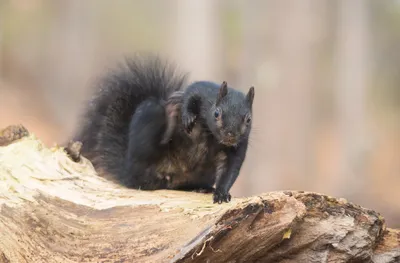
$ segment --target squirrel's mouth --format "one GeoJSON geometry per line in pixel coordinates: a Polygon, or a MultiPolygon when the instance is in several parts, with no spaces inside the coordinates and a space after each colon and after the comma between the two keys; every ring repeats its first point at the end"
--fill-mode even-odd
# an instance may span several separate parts
{"type": "Polygon", "coordinates": [[[235,138],[230,137],[228,138],[223,138],[221,141],[221,143],[227,146],[236,146],[238,144],[238,140],[235,138]]]}

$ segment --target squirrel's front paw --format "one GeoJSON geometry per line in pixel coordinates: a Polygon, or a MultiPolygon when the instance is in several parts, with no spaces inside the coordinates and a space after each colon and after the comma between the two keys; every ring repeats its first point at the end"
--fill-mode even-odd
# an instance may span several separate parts
{"type": "Polygon", "coordinates": [[[191,113],[187,113],[182,115],[182,122],[185,129],[188,133],[190,133],[195,123],[196,117],[197,116],[191,113]]]}
{"type": "Polygon", "coordinates": [[[214,193],[213,198],[213,203],[217,203],[222,204],[220,203],[225,202],[227,203],[231,201],[231,196],[228,192],[220,191],[216,190],[214,193]]]}

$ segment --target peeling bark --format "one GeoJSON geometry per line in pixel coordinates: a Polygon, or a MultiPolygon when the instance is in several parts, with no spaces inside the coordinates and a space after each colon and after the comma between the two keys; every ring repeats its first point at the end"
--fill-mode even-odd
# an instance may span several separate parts
{"type": "Polygon", "coordinates": [[[23,126],[11,126],[0,132],[0,139],[3,143],[0,152],[0,262],[400,262],[400,231],[387,228],[384,219],[379,213],[339,199],[315,193],[296,191],[272,192],[247,198],[235,198],[228,204],[212,204],[211,194],[161,190],[157,191],[142,191],[123,188],[97,176],[90,162],[81,156],[79,163],[71,161],[61,147],[47,148],[29,132],[17,132],[23,126]]]}

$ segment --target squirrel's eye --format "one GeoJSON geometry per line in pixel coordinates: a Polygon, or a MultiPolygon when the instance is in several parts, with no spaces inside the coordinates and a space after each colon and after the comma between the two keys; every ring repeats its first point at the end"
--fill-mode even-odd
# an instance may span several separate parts
{"type": "Polygon", "coordinates": [[[247,116],[246,121],[246,122],[248,125],[251,121],[251,117],[249,116],[247,116]]]}
{"type": "Polygon", "coordinates": [[[218,118],[220,115],[220,110],[221,109],[217,108],[214,113],[215,118],[218,118]]]}

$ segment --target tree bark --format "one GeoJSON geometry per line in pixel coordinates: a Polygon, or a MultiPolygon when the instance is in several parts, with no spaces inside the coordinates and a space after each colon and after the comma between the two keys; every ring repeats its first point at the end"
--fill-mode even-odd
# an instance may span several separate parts
{"type": "Polygon", "coordinates": [[[154,191],[142,191],[123,188],[97,176],[90,162],[84,157],[77,163],[68,158],[62,147],[47,148],[22,126],[10,126],[0,132],[0,262],[400,262],[400,231],[387,228],[383,217],[378,213],[343,200],[315,193],[298,191],[272,192],[246,198],[235,198],[228,204],[212,204],[211,194],[164,190],[154,191]]]}

